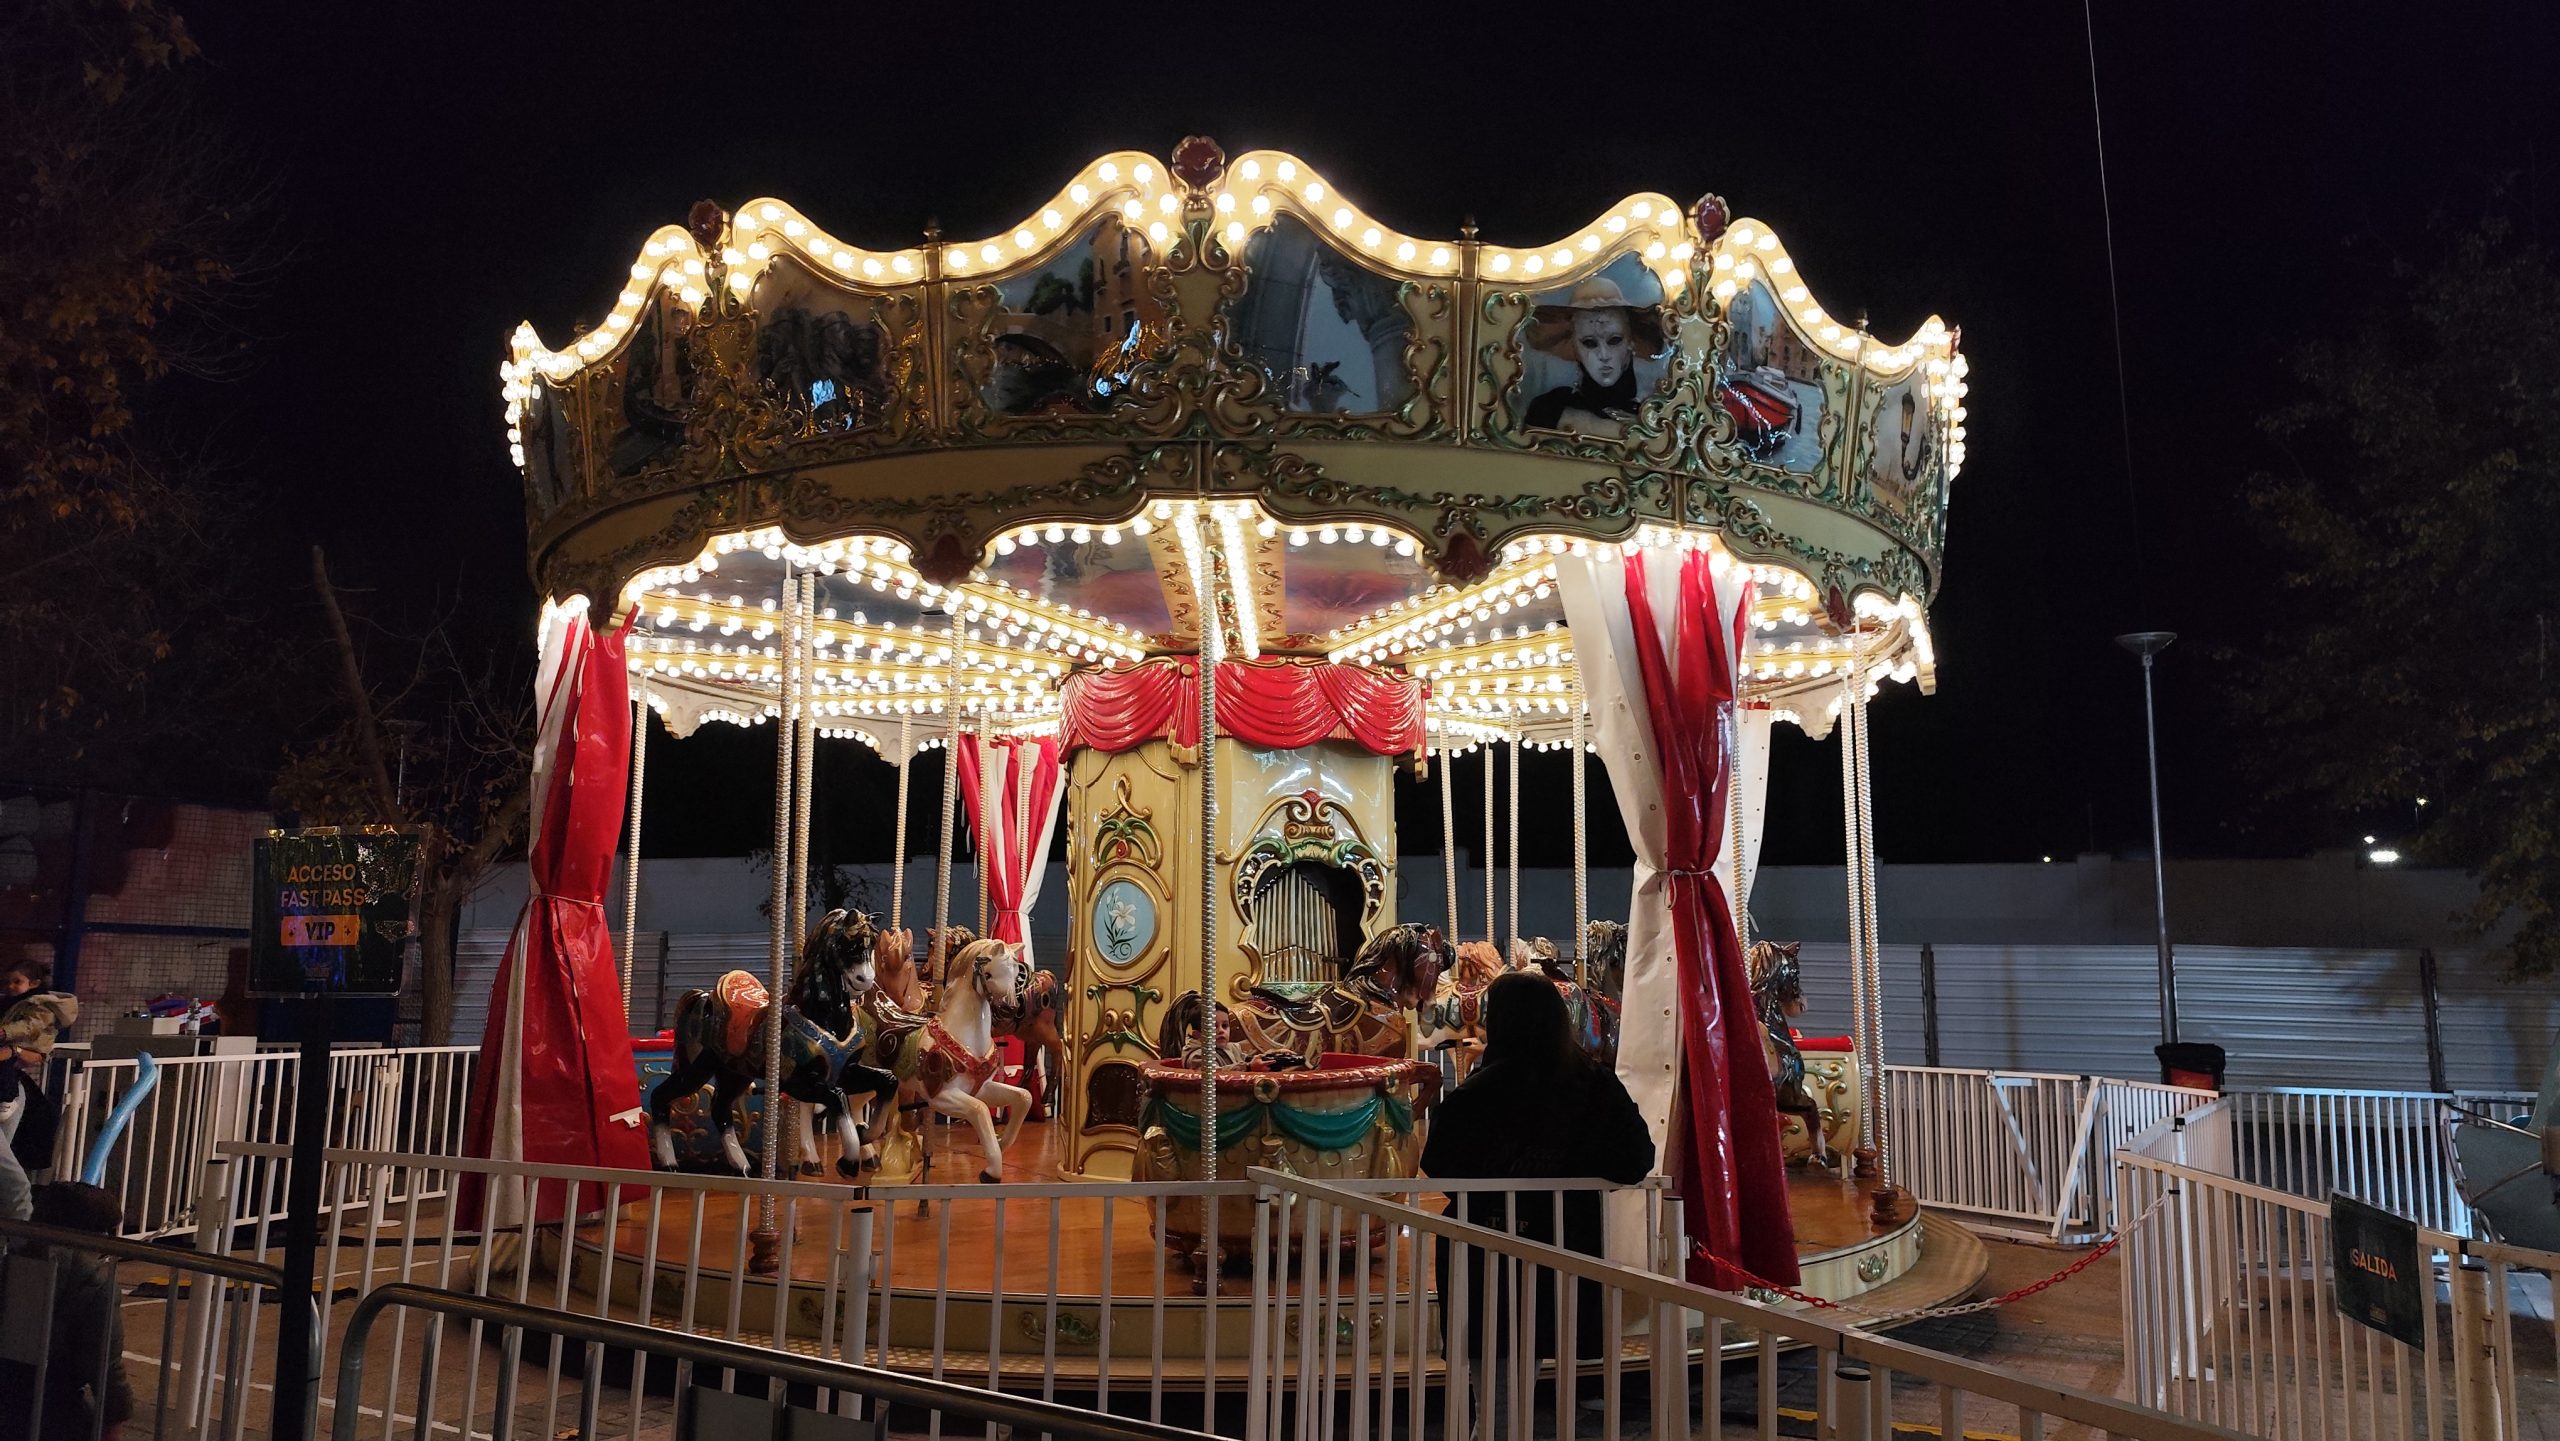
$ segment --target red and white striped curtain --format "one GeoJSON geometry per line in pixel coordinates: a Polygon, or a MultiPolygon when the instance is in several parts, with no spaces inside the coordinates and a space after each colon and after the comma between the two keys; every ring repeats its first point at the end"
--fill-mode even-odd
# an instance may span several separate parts
{"type": "MultiPolygon", "coordinates": [[[[471,1097],[465,1153],[504,1161],[647,1169],[647,1141],[613,942],[603,903],[625,811],[631,724],[623,631],[596,634],[582,602],[545,610],[537,685],[541,716],[532,777],[530,891],[497,976],[471,1097]]],[[[559,1191],[546,1192],[546,1210],[557,1210],[559,1191]]],[[[465,1208],[477,1215],[477,1195],[468,1195],[465,1208]]]]}
{"type": "Polygon", "coordinates": [[[1048,845],[1063,798],[1060,743],[1055,736],[986,738],[964,733],[960,738],[959,763],[964,808],[989,878],[990,930],[993,938],[1024,943],[1026,960],[1030,955],[1027,919],[1045,878],[1048,845]],[[991,808],[982,804],[981,775],[992,775],[1000,788],[991,808]],[[990,820],[995,834],[984,834],[990,820]]]}
{"type": "Polygon", "coordinates": [[[1558,560],[1559,588],[1601,754],[1636,853],[1618,1073],[1643,1111],[1685,1208],[1692,1281],[1728,1289],[1758,1282],[1794,1284],[1798,1275],[1774,1099],[1725,878],[1737,749],[1737,679],[1752,590],[1748,571],[1698,537],[1655,536],[1656,544],[1591,547],[1558,560]]]}

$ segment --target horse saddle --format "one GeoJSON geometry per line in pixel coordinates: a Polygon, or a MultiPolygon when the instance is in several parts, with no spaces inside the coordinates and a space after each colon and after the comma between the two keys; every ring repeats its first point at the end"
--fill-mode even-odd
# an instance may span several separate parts
{"type": "Polygon", "coordinates": [[[770,1002],[770,994],[765,985],[748,971],[733,970],[723,974],[715,983],[714,994],[722,1008],[724,1024],[724,1051],[731,1056],[745,1055],[750,1047],[753,1029],[770,1002]]]}
{"type": "Polygon", "coordinates": [[[1274,1019],[1291,1029],[1339,1031],[1349,1026],[1365,1014],[1365,1007],[1360,998],[1337,986],[1330,986],[1309,996],[1295,997],[1272,988],[1256,987],[1248,992],[1249,996],[1269,1009],[1274,1019]]]}
{"type": "Polygon", "coordinates": [[[875,992],[868,998],[864,1009],[872,1021],[875,1031],[870,1049],[883,1067],[891,1064],[908,1038],[931,1023],[932,1016],[904,1010],[875,992]]]}

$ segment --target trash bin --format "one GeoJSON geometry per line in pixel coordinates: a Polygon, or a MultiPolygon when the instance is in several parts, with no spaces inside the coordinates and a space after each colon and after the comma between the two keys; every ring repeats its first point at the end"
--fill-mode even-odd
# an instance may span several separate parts
{"type": "Polygon", "coordinates": [[[2161,1065],[2163,1084],[2219,1090],[2223,1090],[2228,1056],[2224,1048],[2216,1044],[2195,1042],[2172,1042],[2155,1046],[2155,1054],[2161,1065]]]}

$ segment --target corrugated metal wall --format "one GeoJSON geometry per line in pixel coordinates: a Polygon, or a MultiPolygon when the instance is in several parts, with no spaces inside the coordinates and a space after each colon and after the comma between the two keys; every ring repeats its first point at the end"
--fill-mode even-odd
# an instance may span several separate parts
{"type": "MultiPolygon", "coordinates": [[[[2191,947],[2178,950],[2181,1038],[2222,1044],[2230,1054],[2229,1083],[2235,1087],[2314,1086],[2421,1091],[2429,1082],[2423,1002],[2416,951],[2191,947]]],[[[1939,1064],[1950,1067],[2025,1070],[2154,1080],[2158,1014],[2155,952],[2140,946],[1936,945],[1934,955],[1939,1064]]],[[[2458,1090],[2532,1090],[2538,1083],[2560,1022],[2560,989],[2547,981],[2512,985],[2480,953],[2438,953],[2440,1031],[2449,1086],[2458,1090]]],[[[634,973],[633,1032],[646,1036],[666,1026],[675,999],[730,969],[766,970],[768,939],[763,932],[689,934],[644,932],[634,973]]],[[[1885,946],[1886,1055],[1897,1064],[1921,1064],[1927,1059],[1920,947],[1885,946]]],[[[1808,1006],[1796,1027],[1808,1035],[1843,1034],[1851,1028],[1845,945],[1809,941],[1801,950],[1808,1006]]],[[[507,932],[466,931],[459,941],[456,1044],[478,1043],[507,932]]],[[[1049,964],[1065,953],[1064,935],[1035,936],[1035,951],[1049,964]]]]}
{"type": "MultiPolygon", "coordinates": [[[[2418,952],[2188,946],[2177,951],[2181,1038],[2225,1046],[2233,1087],[2309,1086],[2398,1090],[2426,1090],[2430,1081],[2418,952]]],[[[1984,946],[1934,945],[1940,1065],[2154,1079],[2158,1018],[2156,951],[2138,946],[1984,946]]],[[[2477,953],[2438,954],[2440,1033],[2449,1087],[2458,1090],[2531,1090],[2536,1086],[2560,1025],[2560,990],[2547,982],[2511,984],[2477,953]]],[[[1886,946],[1886,1055],[1897,1064],[1920,1064],[1926,1059],[1919,947],[1886,946]]],[[[1845,946],[1810,942],[1802,950],[1808,1006],[1796,1027],[1807,1034],[1843,1034],[1850,1028],[1845,946]]]]}

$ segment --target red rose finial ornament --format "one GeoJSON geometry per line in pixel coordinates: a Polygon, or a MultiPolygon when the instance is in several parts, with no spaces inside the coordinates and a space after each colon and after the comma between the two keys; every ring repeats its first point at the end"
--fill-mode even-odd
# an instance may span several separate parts
{"type": "Polygon", "coordinates": [[[703,248],[708,249],[717,247],[730,219],[727,213],[716,201],[704,199],[696,201],[689,209],[686,223],[688,231],[703,248]]]}
{"type": "Polygon", "coordinates": [[[1731,219],[1729,208],[1724,198],[1714,193],[1709,193],[1702,196],[1693,207],[1691,212],[1701,244],[1713,244],[1726,230],[1731,219]]]}
{"type": "Polygon", "coordinates": [[[1169,159],[1172,174],[1188,187],[1197,190],[1213,184],[1223,175],[1226,165],[1226,156],[1216,141],[1204,135],[1193,135],[1185,138],[1175,147],[1169,159]]]}

